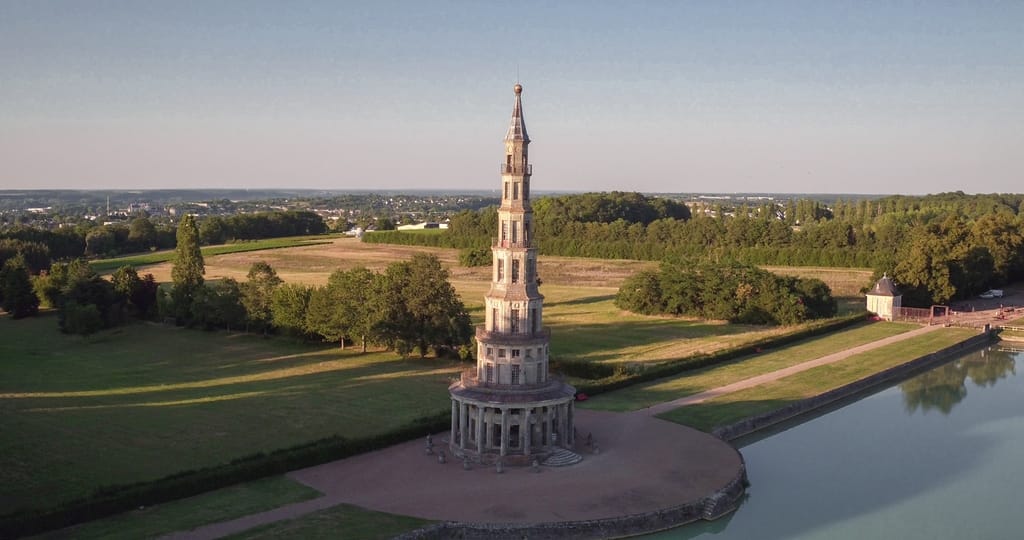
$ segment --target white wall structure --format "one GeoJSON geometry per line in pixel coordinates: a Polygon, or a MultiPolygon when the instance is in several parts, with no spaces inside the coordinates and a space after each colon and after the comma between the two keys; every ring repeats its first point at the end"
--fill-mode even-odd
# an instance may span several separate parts
{"type": "Polygon", "coordinates": [[[866,309],[870,312],[887,321],[892,321],[895,313],[901,306],[901,301],[902,297],[891,278],[885,274],[866,295],[866,309]]]}

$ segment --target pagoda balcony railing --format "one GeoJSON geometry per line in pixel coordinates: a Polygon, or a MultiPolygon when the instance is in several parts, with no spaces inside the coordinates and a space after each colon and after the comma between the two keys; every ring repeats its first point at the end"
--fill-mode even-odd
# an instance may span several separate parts
{"type": "Polygon", "coordinates": [[[492,237],[492,247],[509,248],[528,248],[532,247],[528,241],[524,240],[520,240],[514,241],[506,239],[502,240],[496,237],[492,237]]]}
{"type": "Polygon", "coordinates": [[[508,345],[523,344],[542,340],[546,340],[550,338],[550,330],[545,327],[540,329],[535,332],[519,332],[519,333],[495,331],[488,331],[483,327],[477,327],[475,331],[475,335],[478,342],[482,341],[490,344],[501,345],[508,345]]]}
{"type": "Polygon", "coordinates": [[[499,167],[501,174],[526,175],[532,175],[532,164],[528,164],[524,166],[515,164],[501,163],[499,167]]]}
{"type": "Polygon", "coordinates": [[[549,386],[552,382],[565,381],[562,377],[548,373],[544,381],[535,383],[503,384],[481,380],[478,368],[466,368],[460,374],[460,381],[464,387],[476,387],[500,390],[527,390],[541,388],[549,386]]]}

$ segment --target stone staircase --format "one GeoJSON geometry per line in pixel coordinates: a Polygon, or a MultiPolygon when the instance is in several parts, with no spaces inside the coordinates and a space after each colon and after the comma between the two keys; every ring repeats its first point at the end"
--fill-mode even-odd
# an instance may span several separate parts
{"type": "Polygon", "coordinates": [[[573,465],[582,461],[583,457],[575,452],[562,448],[558,448],[542,462],[542,465],[549,467],[559,467],[573,465]]]}

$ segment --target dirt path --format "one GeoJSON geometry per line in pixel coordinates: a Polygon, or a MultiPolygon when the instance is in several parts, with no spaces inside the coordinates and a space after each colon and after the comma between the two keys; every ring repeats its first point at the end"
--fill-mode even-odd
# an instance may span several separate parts
{"type": "Polygon", "coordinates": [[[754,387],[777,380],[817,367],[841,361],[857,354],[889,345],[930,332],[942,327],[937,325],[924,327],[845,350],[792,366],[767,373],[671,401],[660,403],[636,412],[648,415],[655,415],[684,406],[700,403],[726,394],[754,387]]]}

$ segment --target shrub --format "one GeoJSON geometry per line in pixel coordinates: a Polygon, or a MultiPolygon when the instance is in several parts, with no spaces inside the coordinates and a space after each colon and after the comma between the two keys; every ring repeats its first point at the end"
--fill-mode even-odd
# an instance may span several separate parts
{"type": "Polygon", "coordinates": [[[460,251],[459,258],[460,265],[466,267],[472,267],[487,266],[492,263],[492,254],[490,248],[465,248],[460,251]]]}

